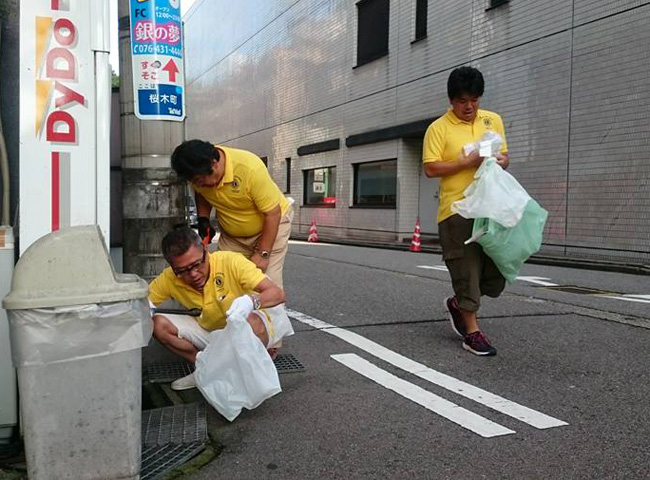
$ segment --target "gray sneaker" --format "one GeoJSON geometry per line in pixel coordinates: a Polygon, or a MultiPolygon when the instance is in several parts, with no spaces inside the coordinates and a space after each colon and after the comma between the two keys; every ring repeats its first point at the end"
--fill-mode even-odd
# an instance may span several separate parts
{"type": "Polygon", "coordinates": [[[196,388],[196,385],[194,377],[194,372],[188,375],[180,378],[171,383],[171,389],[177,391],[187,390],[189,389],[196,388]]]}

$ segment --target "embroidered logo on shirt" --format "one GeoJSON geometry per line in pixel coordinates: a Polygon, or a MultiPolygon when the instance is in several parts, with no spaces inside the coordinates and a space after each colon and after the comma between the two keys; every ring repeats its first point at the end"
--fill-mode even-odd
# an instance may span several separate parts
{"type": "Polygon", "coordinates": [[[215,278],[215,283],[217,287],[222,287],[223,285],[223,274],[218,272],[215,278]]]}
{"type": "Polygon", "coordinates": [[[484,117],[486,118],[483,118],[483,122],[486,127],[491,127],[493,122],[492,123],[492,119],[488,117],[484,117]]]}
{"type": "Polygon", "coordinates": [[[234,193],[238,193],[239,192],[239,188],[241,184],[241,178],[237,176],[235,176],[231,184],[232,186],[232,190],[234,193]]]}

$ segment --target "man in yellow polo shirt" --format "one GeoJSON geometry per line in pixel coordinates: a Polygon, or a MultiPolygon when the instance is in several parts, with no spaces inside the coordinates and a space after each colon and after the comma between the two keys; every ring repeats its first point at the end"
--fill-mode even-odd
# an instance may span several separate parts
{"type": "Polygon", "coordinates": [[[479,329],[477,314],[482,294],[497,298],[505,287],[505,280],[490,258],[486,255],[478,243],[463,244],[472,234],[473,220],[464,218],[452,212],[451,203],[464,198],[463,191],[473,182],[475,172],[483,160],[476,150],[465,156],[463,146],[477,142],[488,130],[500,134],[502,141],[497,161],[504,169],[510,164],[502,118],[496,113],[479,109],[479,103],[484,91],[484,80],[480,71],[471,67],[460,67],[450,73],[447,87],[451,108],[428,127],[424,140],[423,153],[424,172],[427,177],[440,177],[439,207],[437,217],[443,257],[450,273],[455,296],[444,299],[453,331],[463,338],[462,347],[477,355],[496,355],[496,350],[479,329]]]}
{"type": "Polygon", "coordinates": [[[217,249],[241,252],[263,271],[279,286],[283,286],[282,272],[287,249],[293,215],[292,206],[272,179],[261,159],[251,152],[223,146],[217,146],[201,140],[190,140],[179,145],[172,154],[172,167],[180,177],[190,182],[194,188],[199,222],[199,235],[210,240],[214,233],[208,220],[213,206],[216,210],[220,234],[217,249]]]}
{"type": "MultiPolygon", "coordinates": [[[[225,328],[227,317],[236,314],[245,315],[254,332],[266,347],[272,349],[273,345],[269,345],[269,333],[274,319],[266,310],[263,314],[259,309],[272,307],[284,302],[284,291],[270,280],[254,264],[237,252],[217,252],[210,254],[195,231],[185,226],[170,231],[162,240],[162,252],[169,266],[149,284],[149,300],[154,306],[172,298],[188,309],[199,309],[201,313],[198,317],[165,313],[153,315],[154,330],[152,335],[169,350],[194,364],[197,352],[207,347],[209,331],[225,328]]],[[[195,387],[194,378],[192,374],[172,382],[172,390],[182,390],[195,387]]]]}

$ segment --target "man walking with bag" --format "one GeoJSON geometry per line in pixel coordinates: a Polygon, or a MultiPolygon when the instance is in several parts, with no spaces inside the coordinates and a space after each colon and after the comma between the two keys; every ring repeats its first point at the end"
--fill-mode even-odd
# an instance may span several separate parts
{"type": "Polygon", "coordinates": [[[199,222],[199,235],[204,239],[211,240],[215,233],[208,220],[213,206],[216,210],[220,233],[217,249],[242,253],[264,272],[279,286],[283,286],[282,272],[290,235],[293,212],[291,204],[273,181],[260,158],[248,151],[222,146],[217,146],[201,140],[189,140],[179,145],[174,151],[171,158],[172,167],[180,177],[190,182],[194,188],[199,222]]]}
{"type": "Polygon", "coordinates": [[[452,71],[448,79],[447,89],[451,107],[445,114],[430,125],[424,137],[423,156],[424,172],[427,177],[440,177],[439,207],[437,217],[443,257],[450,274],[455,295],[444,300],[452,328],[456,334],[463,338],[463,348],[476,355],[488,356],[496,355],[496,350],[480,330],[477,315],[482,295],[498,297],[505,288],[505,280],[493,262],[477,243],[463,244],[472,234],[473,220],[464,218],[452,212],[451,203],[464,198],[463,192],[473,181],[475,172],[483,160],[477,148],[465,156],[464,145],[476,143],[489,130],[499,134],[502,140],[500,152],[496,157],[499,165],[505,169],[509,163],[503,121],[497,113],[479,109],[479,103],[484,91],[484,80],[480,71],[471,67],[461,67],[452,71]]]}
{"type": "MultiPolygon", "coordinates": [[[[183,225],[169,232],[162,240],[162,252],[169,265],[149,286],[149,300],[154,306],[172,298],[188,309],[199,309],[201,313],[198,317],[165,313],[153,315],[154,330],[153,335],[164,347],[188,361],[194,363],[198,352],[207,346],[209,332],[226,327],[227,316],[240,315],[247,319],[254,333],[273,357],[275,346],[284,335],[291,335],[293,331],[286,314],[275,313],[278,309],[266,310],[284,302],[284,291],[262,273],[260,269],[242,255],[234,252],[221,252],[209,253],[197,233],[183,225]]],[[[173,381],[171,388],[175,390],[183,390],[195,387],[194,374],[173,381]]]]}

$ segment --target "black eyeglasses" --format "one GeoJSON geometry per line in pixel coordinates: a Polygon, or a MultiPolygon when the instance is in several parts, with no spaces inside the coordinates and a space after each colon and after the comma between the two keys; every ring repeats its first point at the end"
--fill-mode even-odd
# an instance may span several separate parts
{"type": "Polygon", "coordinates": [[[204,248],[202,258],[198,261],[182,269],[178,270],[173,270],[176,276],[180,277],[188,274],[200,268],[205,261],[207,252],[204,248]]]}

